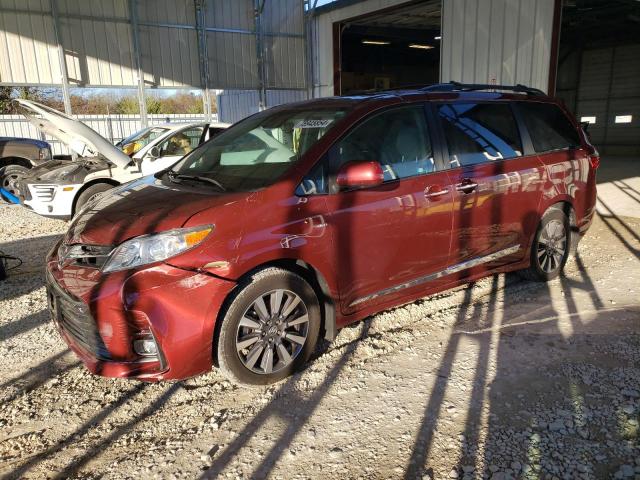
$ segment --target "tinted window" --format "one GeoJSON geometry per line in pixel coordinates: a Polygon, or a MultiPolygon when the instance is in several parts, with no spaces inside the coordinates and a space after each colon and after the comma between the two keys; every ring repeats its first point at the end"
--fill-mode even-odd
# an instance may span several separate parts
{"type": "Polygon", "coordinates": [[[438,107],[438,113],[442,122],[449,150],[449,160],[451,168],[511,158],[522,155],[522,145],[517,126],[513,114],[509,105],[502,103],[489,103],[485,104],[471,103],[458,103],[454,104],[443,104],[438,107]]]}
{"type": "Polygon", "coordinates": [[[580,140],[577,132],[561,109],[555,105],[551,104],[535,103],[520,103],[519,106],[523,116],[524,122],[529,132],[534,148],[538,152],[542,152],[570,148],[580,146],[580,140]]]}
{"type": "Polygon", "coordinates": [[[377,161],[382,165],[385,182],[428,173],[434,171],[434,163],[430,139],[429,140],[423,105],[396,108],[383,112],[365,120],[331,148],[326,159],[309,172],[298,189],[299,194],[327,193],[328,188],[327,176],[336,173],[343,164],[354,161],[377,161]]]}

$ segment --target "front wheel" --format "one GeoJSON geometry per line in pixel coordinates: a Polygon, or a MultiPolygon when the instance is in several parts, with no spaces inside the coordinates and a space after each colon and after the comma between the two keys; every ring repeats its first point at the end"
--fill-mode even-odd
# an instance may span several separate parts
{"type": "Polygon", "coordinates": [[[79,195],[75,205],[74,215],[78,212],[88,203],[94,200],[100,195],[105,192],[113,188],[113,186],[109,184],[105,183],[97,183],[87,188],[79,195]]]}
{"type": "Polygon", "coordinates": [[[218,342],[218,362],[221,370],[236,383],[265,384],[276,382],[286,377],[303,366],[315,348],[318,339],[321,317],[319,303],[314,291],[304,279],[293,272],[276,268],[268,268],[253,275],[231,302],[222,320],[218,342]]]}
{"type": "Polygon", "coordinates": [[[0,187],[14,196],[18,197],[20,195],[19,186],[20,183],[25,176],[29,174],[30,170],[24,166],[18,165],[9,165],[0,169],[0,187]]]}
{"type": "Polygon", "coordinates": [[[560,207],[552,207],[544,215],[539,225],[531,248],[530,267],[522,272],[526,278],[536,281],[548,281],[557,277],[562,271],[568,258],[570,250],[570,219],[560,207]]]}

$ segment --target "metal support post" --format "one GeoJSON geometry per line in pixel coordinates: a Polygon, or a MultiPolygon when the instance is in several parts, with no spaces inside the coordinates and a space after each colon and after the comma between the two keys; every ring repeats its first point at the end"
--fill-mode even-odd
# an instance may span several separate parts
{"type": "Polygon", "coordinates": [[[58,50],[58,56],[61,74],[62,78],[61,78],[63,98],[64,107],[66,115],[71,115],[72,111],[70,99],[70,91],[68,79],[68,72],[66,64],[65,54],[61,39],[57,6],[57,0],[50,0],[50,5],[53,22],[54,35],[58,50]]]}
{"type": "Polygon", "coordinates": [[[209,71],[208,58],[207,35],[205,25],[207,0],[194,0],[195,5],[196,25],[198,44],[198,54],[200,77],[201,86],[202,90],[203,110],[206,121],[211,121],[212,117],[211,99],[209,87],[209,71]]]}
{"type": "Polygon", "coordinates": [[[264,36],[262,26],[262,14],[266,0],[254,0],[254,15],[255,27],[256,45],[257,65],[258,85],[259,103],[258,107],[260,111],[264,110],[267,106],[266,97],[266,74],[264,58],[264,36]]]}
{"type": "Polygon", "coordinates": [[[133,41],[134,57],[135,65],[137,70],[138,98],[141,122],[143,128],[148,126],[148,121],[145,94],[144,75],[141,62],[140,47],[138,21],[138,9],[137,0],[129,0],[130,22],[133,41]]]}

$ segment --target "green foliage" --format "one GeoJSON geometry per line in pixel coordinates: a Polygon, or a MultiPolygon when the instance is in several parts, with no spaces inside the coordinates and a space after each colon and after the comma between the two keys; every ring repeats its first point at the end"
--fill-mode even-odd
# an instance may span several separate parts
{"type": "Polygon", "coordinates": [[[126,114],[135,114],[139,113],[139,105],[137,99],[133,96],[126,96],[128,97],[123,97],[116,102],[113,113],[126,114]]]}
{"type": "MultiPolygon", "coordinates": [[[[136,92],[130,92],[120,90],[107,93],[77,94],[73,92],[70,96],[71,109],[74,115],[111,114],[139,114],[139,105],[136,92]]],[[[148,114],[169,114],[176,113],[203,114],[202,96],[191,93],[182,92],[169,96],[162,96],[154,92],[145,97],[148,114]]],[[[30,87],[0,87],[0,114],[17,113],[11,102],[12,98],[23,98],[33,100],[51,107],[64,112],[61,89],[46,89],[30,87]]]]}

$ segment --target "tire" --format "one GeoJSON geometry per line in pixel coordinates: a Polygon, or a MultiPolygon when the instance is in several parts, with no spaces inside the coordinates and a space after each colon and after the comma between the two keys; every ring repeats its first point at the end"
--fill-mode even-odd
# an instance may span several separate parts
{"type": "Polygon", "coordinates": [[[93,185],[92,185],[80,193],[75,204],[73,215],[74,215],[82,209],[85,204],[92,200],[98,195],[103,193],[115,187],[111,185],[106,183],[98,183],[93,185]]]}
{"type": "Polygon", "coordinates": [[[560,206],[552,206],[544,215],[539,225],[532,243],[529,268],[519,272],[528,280],[544,282],[552,280],[560,275],[567,261],[572,247],[570,219],[560,206]]]}
{"type": "Polygon", "coordinates": [[[300,276],[290,271],[271,267],[255,273],[243,283],[221,318],[217,347],[219,369],[235,383],[262,385],[276,382],[292,374],[304,365],[314,350],[317,343],[321,320],[320,306],[313,288],[300,276]]]}
{"type": "Polygon", "coordinates": [[[0,169],[0,188],[2,188],[15,196],[20,196],[19,187],[19,183],[25,176],[29,174],[30,170],[26,167],[19,165],[9,165],[0,169]]]}

